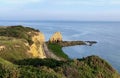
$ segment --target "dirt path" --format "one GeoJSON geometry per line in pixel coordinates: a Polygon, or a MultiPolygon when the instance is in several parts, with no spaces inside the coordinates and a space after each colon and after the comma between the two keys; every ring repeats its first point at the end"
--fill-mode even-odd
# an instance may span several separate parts
{"type": "Polygon", "coordinates": [[[62,60],[54,54],[54,53],[49,50],[45,42],[43,45],[43,48],[47,58],[52,58],[58,60],[62,60]]]}

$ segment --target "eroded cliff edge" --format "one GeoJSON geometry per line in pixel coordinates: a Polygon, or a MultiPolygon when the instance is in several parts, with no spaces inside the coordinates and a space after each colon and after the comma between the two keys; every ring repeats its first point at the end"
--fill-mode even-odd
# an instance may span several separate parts
{"type": "Polygon", "coordinates": [[[42,58],[46,58],[46,55],[43,48],[43,44],[45,43],[45,37],[43,33],[41,32],[35,32],[35,34],[32,38],[33,43],[34,44],[30,45],[30,51],[29,51],[33,56],[34,57],[42,58]]]}
{"type": "Polygon", "coordinates": [[[44,53],[43,45],[45,41],[45,38],[43,33],[39,31],[28,27],[18,26],[9,26],[7,27],[1,27],[0,30],[0,52],[1,50],[0,54],[2,57],[6,59],[6,55],[8,57],[7,60],[11,60],[16,58],[17,57],[18,57],[17,60],[24,58],[46,58],[45,51],[44,53]]]}

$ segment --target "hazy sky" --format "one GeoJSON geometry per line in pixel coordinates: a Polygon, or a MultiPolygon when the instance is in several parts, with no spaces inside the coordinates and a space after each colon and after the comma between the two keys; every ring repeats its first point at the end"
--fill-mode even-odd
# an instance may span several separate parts
{"type": "Polygon", "coordinates": [[[88,21],[92,20],[101,21],[120,21],[120,0],[0,0],[0,20],[77,20],[84,21],[84,20],[88,21]]]}

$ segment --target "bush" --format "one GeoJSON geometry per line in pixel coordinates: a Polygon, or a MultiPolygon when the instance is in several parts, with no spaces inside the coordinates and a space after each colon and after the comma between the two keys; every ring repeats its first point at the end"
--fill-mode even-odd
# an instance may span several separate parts
{"type": "Polygon", "coordinates": [[[60,78],[53,72],[48,72],[34,67],[30,66],[24,66],[20,68],[20,74],[21,74],[19,78],[60,78]]]}
{"type": "Polygon", "coordinates": [[[89,56],[91,57],[82,58],[84,59],[69,60],[65,62],[61,61],[59,61],[52,59],[41,59],[37,58],[33,59],[32,58],[30,59],[26,59],[18,61],[17,60],[15,64],[19,64],[17,66],[15,65],[11,65],[11,63],[2,61],[2,64],[0,60],[0,78],[119,78],[119,74],[112,68],[111,67],[107,62],[100,58],[96,56],[89,56]]]}
{"type": "Polygon", "coordinates": [[[1,64],[0,65],[0,78],[18,78],[19,76],[19,71],[16,67],[12,67],[1,64]]]}
{"type": "Polygon", "coordinates": [[[16,61],[15,63],[19,65],[28,65],[36,67],[42,66],[46,66],[52,68],[58,67],[63,65],[65,62],[61,61],[59,61],[52,59],[46,58],[48,59],[40,59],[38,58],[34,59],[30,58],[32,59],[27,59],[16,61]]]}

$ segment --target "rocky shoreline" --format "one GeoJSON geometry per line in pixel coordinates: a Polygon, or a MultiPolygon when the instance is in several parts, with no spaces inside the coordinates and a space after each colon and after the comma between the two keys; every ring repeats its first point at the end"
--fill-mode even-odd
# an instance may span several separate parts
{"type": "MultiPolygon", "coordinates": [[[[91,45],[98,43],[95,41],[60,41],[62,42],[58,42],[56,43],[63,47],[67,47],[71,46],[82,45],[93,46],[91,45]]],[[[48,42],[47,41],[47,43],[48,43],[48,42]]]]}

